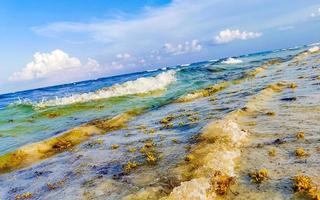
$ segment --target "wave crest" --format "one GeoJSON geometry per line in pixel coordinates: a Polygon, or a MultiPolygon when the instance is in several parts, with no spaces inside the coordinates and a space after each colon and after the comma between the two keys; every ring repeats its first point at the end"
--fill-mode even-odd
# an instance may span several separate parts
{"type": "Polygon", "coordinates": [[[310,48],[307,50],[311,53],[313,53],[319,51],[320,49],[318,46],[314,46],[310,48]]]}
{"type": "Polygon", "coordinates": [[[110,87],[103,88],[94,92],[90,92],[78,94],[74,94],[70,96],[58,98],[53,99],[39,102],[34,105],[37,107],[43,107],[60,106],[72,104],[77,103],[82,103],[95,100],[106,99],[112,97],[122,96],[145,93],[158,90],[164,90],[170,84],[176,81],[175,75],[175,71],[170,70],[170,71],[163,72],[153,77],[143,77],[132,81],[128,81],[124,83],[120,84],[116,84],[110,87]]]}
{"type": "Polygon", "coordinates": [[[242,60],[230,57],[231,58],[229,58],[226,60],[222,61],[222,64],[239,64],[243,62],[242,60]]]}

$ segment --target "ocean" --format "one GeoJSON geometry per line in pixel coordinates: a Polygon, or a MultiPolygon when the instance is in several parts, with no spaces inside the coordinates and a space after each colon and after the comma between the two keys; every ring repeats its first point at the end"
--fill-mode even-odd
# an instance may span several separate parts
{"type": "Polygon", "coordinates": [[[0,95],[0,199],[126,199],[249,199],[300,199],[299,195],[294,192],[292,179],[299,173],[311,176],[315,185],[320,183],[320,179],[318,167],[320,163],[319,145],[320,133],[320,52],[314,44],[292,48],[262,52],[234,57],[200,62],[123,75],[0,95]],[[268,179],[262,185],[253,173],[259,169],[268,170],[268,179]],[[303,149],[305,154],[298,156],[295,152],[297,148],[303,149]],[[297,132],[303,132],[303,137],[297,139],[297,132]],[[223,188],[220,179],[226,180],[223,188]]]}

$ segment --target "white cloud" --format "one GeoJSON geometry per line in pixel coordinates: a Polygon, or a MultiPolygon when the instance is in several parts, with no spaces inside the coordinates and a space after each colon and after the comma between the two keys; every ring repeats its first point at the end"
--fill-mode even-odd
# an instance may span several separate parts
{"type": "Polygon", "coordinates": [[[320,16],[320,8],[318,8],[316,12],[311,13],[310,15],[312,18],[320,16]]]}
{"type": "Polygon", "coordinates": [[[291,25],[286,25],[288,26],[282,26],[278,27],[278,30],[281,31],[285,31],[290,30],[295,28],[295,27],[291,25]]]}
{"type": "Polygon", "coordinates": [[[119,53],[121,54],[117,54],[116,57],[120,59],[128,59],[132,57],[129,53],[119,53]]]}
{"type": "Polygon", "coordinates": [[[145,64],[146,62],[146,60],[144,59],[140,59],[140,61],[138,61],[142,64],[145,64]]]}
{"type": "Polygon", "coordinates": [[[164,47],[166,52],[172,55],[179,55],[194,52],[198,52],[202,50],[202,46],[200,44],[198,40],[195,39],[190,42],[188,41],[183,42],[185,43],[175,45],[171,43],[165,43],[164,47]]]}
{"type": "Polygon", "coordinates": [[[124,65],[118,62],[114,61],[110,63],[112,64],[111,65],[112,69],[121,69],[125,66],[124,65]]]}
{"type": "MultiPolygon", "coordinates": [[[[106,65],[112,61],[115,55],[120,52],[119,57],[123,58],[123,52],[130,52],[138,58],[144,58],[146,62],[153,61],[152,65],[169,64],[176,64],[181,61],[163,54],[165,49],[176,55],[186,53],[184,41],[190,41],[196,37],[202,43],[194,49],[215,48],[213,45],[208,45],[208,41],[212,40],[213,34],[225,28],[225,24],[232,26],[239,24],[249,30],[263,30],[293,24],[301,16],[305,17],[305,8],[298,7],[295,9],[285,6],[280,8],[269,6],[265,9],[266,5],[264,1],[257,1],[252,6],[252,1],[235,2],[230,0],[223,1],[219,0],[202,0],[201,3],[191,0],[174,0],[164,6],[156,7],[151,7],[131,16],[116,13],[114,17],[110,18],[102,18],[84,22],[78,21],[65,21],[39,25],[30,29],[38,35],[55,37],[65,40],[70,40],[87,41],[86,45],[98,53],[97,57],[103,58],[100,62],[106,65]],[[155,49],[161,51],[162,55],[150,55],[150,52],[155,49]],[[254,17],[254,22],[246,19],[254,17]],[[167,42],[165,48],[159,49],[167,42]],[[271,17],[266,18],[265,14],[271,17]],[[231,4],[235,6],[228,6],[231,4]]],[[[209,51],[200,51],[202,52],[194,56],[204,60],[209,51]]],[[[246,38],[255,37],[260,34],[249,32],[241,32],[241,34],[247,34],[246,38]]],[[[224,54],[229,54],[233,51],[219,51],[216,56],[226,56],[224,54]]],[[[133,57],[127,60],[133,60],[133,57]]]]}
{"type": "Polygon", "coordinates": [[[86,64],[82,64],[78,58],[69,56],[69,55],[61,50],[57,49],[49,53],[42,53],[38,52],[34,54],[34,60],[29,63],[20,71],[13,73],[9,78],[10,81],[24,81],[42,78],[47,78],[54,75],[58,73],[64,73],[72,71],[80,71],[82,70],[87,72],[96,71],[99,69],[100,65],[96,60],[89,58],[86,64]]]}
{"type": "Polygon", "coordinates": [[[263,34],[260,32],[249,32],[243,31],[243,32],[238,29],[233,30],[227,29],[220,31],[218,35],[215,38],[215,42],[219,44],[226,43],[228,43],[234,40],[244,40],[253,39],[261,36],[263,34]]]}

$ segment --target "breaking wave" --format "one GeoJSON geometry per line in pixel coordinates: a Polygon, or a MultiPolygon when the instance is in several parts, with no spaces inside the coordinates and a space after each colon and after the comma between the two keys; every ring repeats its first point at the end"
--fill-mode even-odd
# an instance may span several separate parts
{"type": "Polygon", "coordinates": [[[143,77],[132,81],[128,81],[124,83],[120,84],[116,84],[110,87],[103,88],[97,91],[78,94],[74,94],[70,96],[52,99],[50,100],[38,102],[34,105],[37,107],[43,107],[60,106],[78,103],[82,103],[94,100],[106,99],[112,97],[124,96],[128,95],[139,94],[145,93],[158,90],[165,90],[168,85],[176,81],[175,74],[176,72],[172,70],[163,72],[153,77],[143,77]]]}
{"type": "Polygon", "coordinates": [[[222,64],[238,64],[244,62],[242,60],[230,57],[231,58],[229,58],[226,60],[222,61],[222,64]]]}
{"type": "Polygon", "coordinates": [[[313,53],[319,51],[320,49],[318,46],[314,46],[309,49],[307,50],[311,53],[313,53]]]}

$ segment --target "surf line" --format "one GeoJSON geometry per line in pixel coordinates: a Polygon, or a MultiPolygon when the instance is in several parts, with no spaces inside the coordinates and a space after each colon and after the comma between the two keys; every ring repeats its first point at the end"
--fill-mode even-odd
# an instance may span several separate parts
{"type": "Polygon", "coordinates": [[[175,100],[175,103],[183,103],[192,101],[201,98],[210,96],[232,85],[236,85],[241,83],[251,78],[253,78],[258,74],[264,71],[269,67],[273,65],[279,64],[283,62],[281,59],[273,59],[268,61],[261,66],[254,69],[250,71],[245,73],[241,78],[229,81],[224,81],[213,85],[203,89],[196,90],[181,97],[175,100]]]}
{"type": "Polygon", "coordinates": [[[249,132],[241,128],[241,124],[245,117],[253,117],[262,113],[263,104],[275,94],[281,92],[286,89],[292,89],[296,88],[295,83],[281,82],[270,85],[251,98],[249,100],[243,108],[236,110],[232,112],[222,119],[208,124],[204,129],[199,137],[199,142],[192,148],[182,164],[173,170],[173,173],[179,178],[181,182],[180,186],[175,187],[167,197],[164,197],[160,200],[166,200],[183,199],[187,200],[196,199],[214,199],[221,195],[225,195],[236,179],[236,175],[235,171],[236,161],[241,155],[240,147],[244,144],[247,139],[249,132]]]}
{"type": "Polygon", "coordinates": [[[16,150],[0,156],[0,173],[4,173],[12,171],[16,169],[22,168],[32,164],[41,160],[70,149],[75,146],[87,140],[94,135],[105,134],[112,131],[121,129],[126,127],[126,123],[134,117],[144,112],[145,108],[137,110],[131,110],[116,116],[110,119],[102,119],[94,120],[78,127],[76,127],[61,134],[56,137],[49,138],[49,139],[26,145],[21,147],[16,150]]]}

